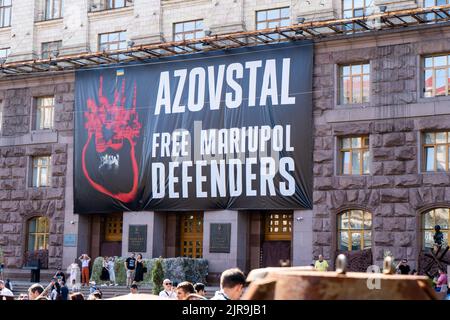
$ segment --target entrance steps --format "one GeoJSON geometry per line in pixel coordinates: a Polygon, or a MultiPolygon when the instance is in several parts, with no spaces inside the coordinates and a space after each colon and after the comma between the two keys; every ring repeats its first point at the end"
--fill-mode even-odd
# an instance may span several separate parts
{"type": "MultiPolygon", "coordinates": [[[[4,269],[3,274],[3,276],[4,280],[9,279],[14,282],[15,281],[26,282],[31,280],[31,270],[23,269],[4,269]]],[[[40,272],[40,276],[41,280],[46,282],[48,280],[49,282],[51,278],[56,274],[57,270],[47,269],[41,269],[40,272]]]]}

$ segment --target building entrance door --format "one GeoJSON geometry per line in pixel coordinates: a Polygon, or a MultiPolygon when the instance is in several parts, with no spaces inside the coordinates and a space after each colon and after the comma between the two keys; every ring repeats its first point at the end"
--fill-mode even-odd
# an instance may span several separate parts
{"type": "Polygon", "coordinates": [[[264,229],[264,236],[261,248],[261,267],[270,267],[291,266],[292,262],[292,227],[293,213],[287,212],[270,212],[263,215],[264,219],[263,227],[264,229]]]}
{"type": "Polygon", "coordinates": [[[114,214],[109,214],[103,218],[104,234],[103,241],[101,242],[100,251],[100,256],[121,256],[122,246],[122,239],[123,217],[123,213],[116,213],[114,214]]]}
{"type": "Polygon", "coordinates": [[[203,254],[203,222],[204,212],[192,212],[190,213],[182,214],[180,224],[180,256],[184,257],[197,258],[202,258],[203,254]]]}

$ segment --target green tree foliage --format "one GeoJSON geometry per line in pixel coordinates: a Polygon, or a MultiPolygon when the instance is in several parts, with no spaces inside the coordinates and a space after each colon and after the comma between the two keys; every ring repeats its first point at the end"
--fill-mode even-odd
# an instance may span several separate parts
{"type": "Polygon", "coordinates": [[[164,279],[164,273],[162,261],[163,261],[162,256],[155,261],[152,271],[153,293],[154,294],[158,295],[161,290],[162,292],[163,288],[162,283],[164,279]]]}

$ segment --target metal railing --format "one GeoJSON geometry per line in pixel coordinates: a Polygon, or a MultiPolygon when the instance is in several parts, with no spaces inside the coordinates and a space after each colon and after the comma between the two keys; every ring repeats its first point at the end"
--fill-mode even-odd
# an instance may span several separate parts
{"type": "Polygon", "coordinates": [[[372,32],[377,30],[396,29],[419,25],[441,23],[450,21],[450,5],[403,10],[381,13],[363,17],[300,23],[284,27],[280,27],[251,31],[212,35],[198,39],[143,45],[131,46],[126,49],[69,55],[62,55],[50,58],[6,63],[0,64],[0,74],[7,75],[27,74],[52,71],[63,71],[136,61],[146,61],[150,59],[170,56],[236,48],[250,46],[308,39],[321,39],[341,35],[372,32]]]}

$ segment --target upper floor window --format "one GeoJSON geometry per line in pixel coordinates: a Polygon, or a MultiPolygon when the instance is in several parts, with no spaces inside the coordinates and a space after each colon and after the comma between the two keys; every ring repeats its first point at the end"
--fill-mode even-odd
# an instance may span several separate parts
{"type": "Polygon", "coordinates": [[[11,24],[11,14],[12,4],[12,0],[0,0],[0,27],[9,27],[11,24]]]}
{"type": "Polygon", "coordinates": [[[349,210],[338,215],[338,247],[340,251],[350,251],[361,250],[371,248],[372,240],[372,231],[371,233],[372,225],[372,213],[361,210],[349,210]]]}
{"type": "Polygon", "coordinates": [[[450,0],[424,0],[424,7],[428,7],[437,6],[445,5],[450,3],[450,0]]]}
{"type": "Polygon", "coordinates": [[[424,90],[424,97],[428,97],[443,96],[449,95],[449,81],[450,59],[450,55],[444,54],[446,55],[437,55],[433,56],[425,57],[423,61],[424,71],[424,82],[423,86],[424,90]]]}
{"type": "Polygon", "coordinates": [[[343,12],[343,18],[350,18],[367,16],[373,14],[374,10],[373,9],[373,5],[374,1],[372,0],[343,0],[343,6],[342,4],[343,12]]]}
{"type": "Polygon", "coordinates": [[[446,247],[448,244],[449,228],[450,216],[450,212],[449,208],[437,208],[425,212],[422,216],[422,222],[423,244],[424,248],[433,248],[435,241],[435,233],[436,235],[435,227],[438,226],[440,227],[440,232],[442,232],[442,247],[446,247]]]}
{"type": "Polygon", "coordinates": [[[0,62],[1,64],[6,62],[6,60],[10,53],[10,48],[1,48],[0,51],[0,62]]]}
{"type": "Polygon", "coordinates": [[[341,138],[340,143],[340,174],[347,175],[360,175],[369,174],[369,137],[365,136],[360,137],[351,137],[341,138]]]}
{"type": "Polygon", "coordinates": [[[128,6],[132,4],[132,1],[128,0],[105,0],[105,6],[107,9],[111,9],[122,8],[128,6]]]}
{"type": "Polygon", "coordinates": [[[62,12],[63,0],[45,0],[45,12],[44,19],[46,20],[57,19],[62,17],[62,12]]]}
{"type": "Polygon", "coordinates": [[[365,103],[369,101],[370,87],[370,63],[356,63],[354,64],[344,65],[340,67],[340,104],[348,104],[365,103]]]}
{"type": "Polygon", "coordinates": [[[196,20],[194,21],[182,22],[174,24],[174,36],[173,34],[174,41],[180,41],[196,39],[204,37],[204,27],[203,20],[196,20]]]}
{"type": "Polygon", "coordinates": [[[42,59],[47,59],[53,57],[55,57],[59,55],[59,51],[62,45],[62,41],[54,41],[52,42],[48,42],[42,43],[42,49],[41,51],[42,59]]]}
{"type": "Polygon", "coordinates": [[[126,31],[118,31],[120,32],[115,32],[109,33],[99,34],[99,50],[102,51],[108,51],[122,49],[126,49],[127,47],[126,36],[126,31]]]}
{"type": "Polygon", "coordinates": [[[38,157],[33,157],[32,160],[33,161],[32,166],[33,170],[32,171],[32,187],[49,187],[51,183],[51,156],[40,156],[38,157]]]}
{"type": "Polygon", "coordinates": [[[286,8],[281,8],[265,10],[257,11],[256,14],[256,29],[258,30],[270,28],[289,26],[290,24],[290,12],[289,7],[284,7],[286,8]]]}
{"type": "Polygon", "coordinates": [[[428,132],[424,134],[423,152],[424,166],[424,171],[432,172],[435,171],[449,171],[450,145],[450,132],[428,132]]]}
{"type": "MultiPolygon", "coordinates": [[[[424,0],[423,4],[425,8],[426,7],[432,7],[437,6],[446,5],[450,3],[450,0],[424,0]]],[[[428,20],[433,20],[437,18],[442,18],[443,15],[444,17],[444,13],[441,12],[440,14],[430,13],[426,14],[425,17],[428,20]]]]}
{"type": "Polygon", "coordinates": [[[35,129],[40,130],[53,129],[54,109],[54,96],[48,97],[40,97],[36,99],[36,118],[35,129]]]}

